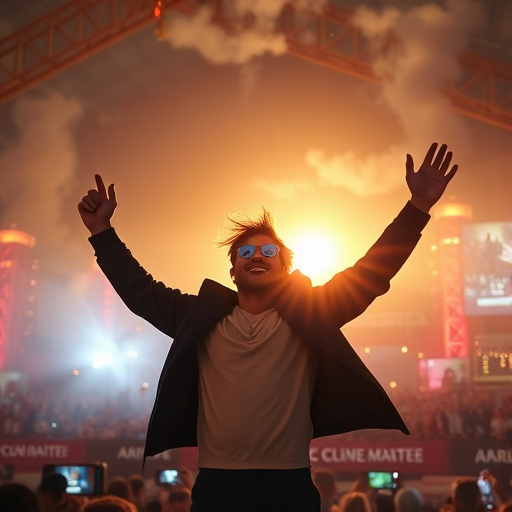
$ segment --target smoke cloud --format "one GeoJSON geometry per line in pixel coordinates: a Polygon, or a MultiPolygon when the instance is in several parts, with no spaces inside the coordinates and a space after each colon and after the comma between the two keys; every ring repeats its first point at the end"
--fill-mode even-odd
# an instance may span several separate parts
{"type": "Polygon", "coordinates": [[[385,193],[392,189],[398,184],[403,182],[404,173],[396,172],[400,167],[404,168],[405,160],[404,150],[400,147],[393,147],[383,154],[370,155],[364,159],[359,158],[353,152],[349,152],[329,158],[319,149],[310,149],[306,156],[306,164],[316,171],[320,186],[332,186],[346,189],[355,195],[362,197],[385,193]]]}
{"type": "Polygon", "coordinates": [[[451,106],[449,101],[440,91],[449,79],[456,79],[462,70],[457,58],[465,49],[472,31],[478,28],[483,20],[479,5],[470,0],[448,0],[445,8],[431,4],[418,6],[406,11],[390,8],[378,11],[363,6],[354,12],[353,22],[372,43],[374,49],[372,67],[377,76],[384,79],[380,94],[383,100],[396,116],[407,138],[398,144],[392,146],[384,153],[360,157],[350,152],[328,158],[320,149],[312,148],[307,152],[306,162],[316,172],[321,184],[344,188],[358,196],[366,196],[388,192],[403,182],[403,173],[396,170],[403,169],[406,153],[423,155],[432,141],[446,142],[459,156],[466,151],[467,132],[463,122],[451,106]],[[381,51],[383,41],[392,32],[399,42],[391,51],[381,51]]]}
{"type": "MultiPolygon", "coordinates": [[[[212,21],[214,12],[211,7],[207,6],[200,7],[192,16],[173,12],[166,17],[166,32],[165,37],[172,47],[179,48],[195,49],[208,61],[213,64],[235,64],[242,65],[261,55],[268,53],[278,56],[286,53],[287,46],[284,34],[276,32],[276,23],[283,7],[290,2],[286,0],[237,0],[223,5],[223,15],[232,22],[231,30],[227,31],[222,27],[212,21]]],[[[293,3],[296,9],[317,12],[324,6],[327,0],[297,0],[293,3]]]]}
{"type": "MultiPolygon", "coordinates": [[[[82,105],[75,99],[67,98],[57,92],[46,96],[24,96],[16,102],[13,108],[13,120],[17,138],[0,155],[0,169],[2,184],[1,196],[2,200],[2,228],[15,227],[36,236],[38,251],[61,246],[67,235],[63,220],[63,203],[70,186],[74,182],[76,165],[76,151],[73,134],[73,128],[82,115],[82,105]]],[[[52,251],[58,255],[59,251],[52,251]]]]}
{"type": "MultiPolygon", "coordinates": [[[[276,7],[282,8],[282,2],[275,2],[274,9],[268,9],[268,2],[256,2],[252,12],[254,16],[254,23],[252,27],[229,34],[220,26],[212,23],[212,9],[206,6],[199,8],[195,14],[191,17],[181,14],[174,14],[168,17],[168,31],[167,40],[175,48],[195,49],[207,60],[211,63],[219,65],[226,64],[245,64],[254,57],[269,53],[276,55],[283,55],[287,49],[284,35],[274,33],[273,21],[276,11],[276,7]]],[[[243,2],[235,2],[236,6],[243,2]]]]}
{"type": "MultiPolygon", "coordinates": [[[[432,141],[446,142],[461,159],[468,151],[468,134],[465,124],[441,90],[449,80],[456,80],[462,70],[458,58],[468,45],[471,34],[482,25],[484,20],[480,5],[472,0],[447,0],[446,5],[426,4],[403,10],[388,8],[380,10],[362,7],[355,10],[352,21],[370,43],[373,50],[371,63],[374,73],[382,80],[378,100],[391,111],[405,136],[403,140],[392,145],[384,152],[360,156],[350,150],[342,154],[329,156],[321,148],[311,147],[304,156],[307,166],[314,170],[314,175],[307,187],[301,187],[308,191],[317,186],[329,186],[346,190],[357,196],[363,197],[390,192],[403,183],[405,155],[409,153],[421,160],[432,141]],[[385,42],[391,35],[398,43],[383,50],[385,42]]],[[[282,183],[276,188],[258,182],[258,188],[266,190],[273,195],[283,198],[282,192],[287,187],[282,183]]],[[[300,190],[291,182],[290,186],[297,194],[300,190]]],[[[416,169],[422,161],[416,161],[416,169]]]]}

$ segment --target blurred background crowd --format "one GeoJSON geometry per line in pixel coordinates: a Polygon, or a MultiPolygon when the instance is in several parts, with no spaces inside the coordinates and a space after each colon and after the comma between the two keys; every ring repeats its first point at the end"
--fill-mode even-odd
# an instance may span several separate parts
{"type": "MultiPolygon", "coordinates": [[[[34,386],[26,391],[15,388],[5,391],[1,397],[0,416],[0,433],[4,438],[71,439],[144,439],[150,408],[133,401],[127,393],[121,392],[116,400],[100,396],[71,394],[65,386],[34,386]]],[[[512,391],[506,387],[487,389],[468,383],[445,389],[417,392],[413,390],[395,390],[391,396],[414,437],[421,439],[460,439],[465,440],[494,439],[500,441],[512,441],[512,391]]],[[[368,438],[374,435],[391,437],[401,435],[390,431],[380,431],[376,434],[370,430],[345,434],[346,438],[368,438]]]]}

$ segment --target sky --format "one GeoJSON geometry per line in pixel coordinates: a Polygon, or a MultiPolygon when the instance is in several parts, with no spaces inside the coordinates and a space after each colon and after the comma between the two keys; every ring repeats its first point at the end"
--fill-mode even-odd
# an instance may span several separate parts
{"type": "MultiPolygon", "coordinates": [[[[468,0],[410,3],[401,8],[377,8],[359,1],[352,20],[377,45],[392,30],[402,43],[394,53],[374,55],[373,69],[383,83],[369,83],[288,55],[285,39],[274,33],[275,20],[284,2],[273,1],[241,2],[232,3],[243,11],[251,4],[254,23],[250,29],[230,36],[209,21],[207,8],[199,9],[192,18],[175,12],[165,17],[166,35],[158,41],[151,26],[58,75],[0,108],[1,228],[17,227],[37,237],[35,252],[44,275],[38,327],[45,336],[61,336],[90,318],[84,314],[94,267],[93,252],[77,212],[78,201],[94,186],[94,173],[115,184],[119,204],[112,223],[135,256],[155,278],[188,293],[196,293],[205,276],[231,286],[227,256],[214,242],[223,233],[226,213],[257,212],[262,205],[274,213],[278,233],[293,251],[303,271],[320,284],[359,259],[410,197],[405,182],[405,157],[410,152],[418,168],[431,142],[447,143],[460,167],[443,200],[471,204],[474,222],[512,221],[512,132],[473,120],[455,111],[438,89],[449,79],[456,79],[462,71],[456,57],[467,49],[476,35],[490,26],[480,2],[468,0]],[[312,257],[324,265],[308,266],[312,257]]],[[[391,292],[376,303],[374,311],[410,311],[424,308],[431,300],[431,245],[437,242],[436,222],[432,219],[414,255],[394,281],[391,292]]],[[[492,20],[495,33],[510,34],[504,20],[492,20]]],[[[320,9],[326,2],[301,0],[305,8],[320,9]]],[[[2,33],[9,33],[9,19],[0,23],[2,33]]]]}

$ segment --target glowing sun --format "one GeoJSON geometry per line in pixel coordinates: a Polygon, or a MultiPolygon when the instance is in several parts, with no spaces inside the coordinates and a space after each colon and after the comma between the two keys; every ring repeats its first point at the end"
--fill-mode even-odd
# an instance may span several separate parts
{"type": "Polygon", "coordinates": [[[310,278],[314,285],[318,285],[323,284],[327,281],[337,272],[342,269],[336,267],[340,259],[337,255],[337,250],[336,245],[331,237],[325,233],[315,232],[300,233],[297,238],[290,246],[294,253],[293,265],[293,269],[297,269],[310,278]]]}

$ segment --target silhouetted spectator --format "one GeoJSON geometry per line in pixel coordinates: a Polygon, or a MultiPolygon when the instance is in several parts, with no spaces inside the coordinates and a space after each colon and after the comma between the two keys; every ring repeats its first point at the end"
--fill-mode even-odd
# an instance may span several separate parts
{"type": "Polygon", "coordinates": [[[59,473],[55,472],[44,476],[39,487],[40,497],[44,512],[77,512],[80,508],[81,504],[78,499],[67,494],[68,481],[66,477],[59,473]]]}
{"type": "Polygon", "coordinates": [[[43,512],[42,506],[40,502],[39,498],[35,492],[27,486],[20,483],[11,482],[0,485],[0,508],[1,512],[43,512]]]}
{"type": "Polygon", "coordinates": [[[374,495],[373,504],[373,508],[375,512],[395,512],[395,508],[393,495],[389,492],[384,491],[379,491],[374,495]]]}
{"type": "Polygon", "coordinates": [[[424,500],[421,494],[417,489],[408,487],[407,488],[398,489],[394,497],[395,511],[398,512],[421,512],[424,510],[425,504],[424,500]]]}
{"type": "Polygon", "coordinates": [[[145,501],[145,482],[141,475],[137,474],[129,476],[128,481],[130,485],[131,493],[131,499],[132,503],[136,506],[138,512],[146,512],[145,501]]]}
{"type": "Polygon", "coordinates": [[[372,509],[370,501],[365,493],[358,491],[351,491],[340,497],[338,504],[339,512],[372,512],[372,509]]]}
{"type": "Polygon", "coordinates": [[[119,497],[123,499],[131,502],[131,491],[130,484],[127,478],[121,477],[117,477],[110,481],[107,487],[106,494],[119,497]]]}
{"type": "Polygon", "coordinates": [[[367,493],[370,489],[369,484],[367,471],[362,473],[360,473],[358,477],[353,484],[350,489],[350,491],[357,492],[367,493]]]}
{"type": "Polygon", "coordinates": [[[458,478],[452,483],[451,490],[451,499],[453,506],[455,512],[484,512],[485,508],[482,499],[480,490],[476,479],[470,478],[458,478]]]}
{"type": "Polygon", "coordinates": [[[171,487],[167,499],[165,502],[163,512],[190,512],[191,504],[192,504],[191,497],[191,492],[188,488],[181,486],[171,487]]]}
{"type": "Polygon", "coordinates": [[[124,499],[117,496],[109,495],[93,499],[85,503],[80,510],[80,512],[137,512],[135,505],[124,499]]]}
{"type": "Polygon", "coordinates": [[[158,499],[154,498],[149,501],[146,505],[146,512],[163,512],[163,506],[162,502],[158,499]]]}
{"type": "Polygon", "coordinates": [[[318,468],[312,471],[312,476],[313,482],[320,494],[321,504],[321,512],[333,512],[338,509],[335,505],[336,493],[336,484],[334,472],[327,468],[318,468]]]}

